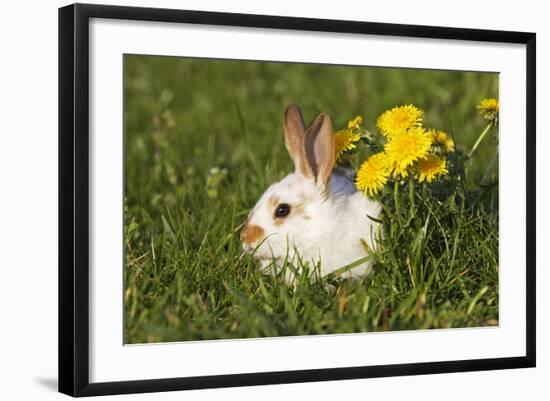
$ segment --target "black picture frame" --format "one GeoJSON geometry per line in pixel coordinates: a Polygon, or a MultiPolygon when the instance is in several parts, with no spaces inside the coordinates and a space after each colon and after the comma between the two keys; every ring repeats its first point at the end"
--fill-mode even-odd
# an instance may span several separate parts
{"type": "Polygon", "coordinates": [[[532,33],[379,23],[179,10],[98,5],[74,4],[59,9],[59,338],[59,391],[72,396],[85,396],[242,386],[411,375],[534,367],[536,362],[535,312],[536,226],[535,138],[536,104],[536,34],[532,33]],[[89,99],[89,22],[91,18],[150,21],[212,25],[394,36],[524,44],[526,48],[526,121],[526,161],[526,268],[526,355],[519,357],[466,360],[374,366],[358,366],[338,368],[189,377],[94,383],[89,382],[89,208],[89,99]]]}

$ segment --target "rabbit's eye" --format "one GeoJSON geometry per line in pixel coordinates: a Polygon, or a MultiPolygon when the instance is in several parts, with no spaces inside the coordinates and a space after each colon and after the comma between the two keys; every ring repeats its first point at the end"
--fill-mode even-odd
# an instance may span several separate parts
{"type": "Polygon", "coordinates": [[[275,210],[275,217],[280,218],[282,218],[288,216],[290,212],[290,205],[285,203],[282,203],[278,205],[275,210]]]}

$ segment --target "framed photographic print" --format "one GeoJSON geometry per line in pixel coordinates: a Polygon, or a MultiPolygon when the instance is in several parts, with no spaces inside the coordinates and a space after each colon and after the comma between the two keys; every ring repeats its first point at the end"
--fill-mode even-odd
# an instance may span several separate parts
{"type": "Polygon", "coordinates": [[[59,391],[74,396],[83,396],[530,367],[535,366],[535,33],[529,33],[207,12],[77,4],[59,9],[59,391]]]}

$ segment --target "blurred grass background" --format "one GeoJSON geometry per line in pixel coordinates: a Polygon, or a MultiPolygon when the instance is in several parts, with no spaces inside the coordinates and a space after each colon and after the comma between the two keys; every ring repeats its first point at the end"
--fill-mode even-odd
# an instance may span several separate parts
{"type": "MultiPolygon", "coordinates": [[[[340,293],[327,297],[324,289],[306,285],[298,290],[284,288],[258,273],[252,260],[239,260],[240,248],[237,232],[248,212],[269,184],[289,173],[292,168],[283,140],[283,111],[290,102],[299,104],[308,123],[322,110],[330,115],[335,129],[344,128],[348,120],[359,114],[364,117],[364,126],[374,133],[376,117],[386,109],[411,102],[425,111],[424,125],[446,131],[454,136],[458,150],[470,148],[486,125],[475,108],[482,98],[498,96],[498,74],[484,73],[216,60],[126,55],[124,69],[125,87],[125,220],[126,250],[125,283],[125,343],[344,332],[410,328],[453,327],[493,324],[498,315],[497,294],[482,299],[485,304],[467,314],[480,283],[465,295],[425,313],[392,318],[391,311],[396,305],[385,304],[383,291],[360,284],[349,284],[345,291],[355,291],[357,305],[349,302],[346,311],[339,310],[340,293]]],[[[491,136],[482,143],[468,171],[468,184],[475,187],[481,181],[497,149],[496,137],[491,136]]]]}

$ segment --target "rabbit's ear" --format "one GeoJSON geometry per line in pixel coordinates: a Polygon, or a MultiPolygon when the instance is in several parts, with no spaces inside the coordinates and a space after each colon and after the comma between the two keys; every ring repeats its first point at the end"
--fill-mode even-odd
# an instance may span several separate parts
{"type": "Polygon", "coordinates": [[[297,105],[293,104],[286,108],[284,119],[285,141],[287,149],[295,166],[296,172],[299,173],[305,177],[311,178],[313,177],[313,173],[306,159],[304,144],[305,130],[304,122],[300,109],[297,105]]]}
{"type": "Polygon", "coordinates": [[[320,113],[309,127],[306,129],[304,142],[306,158],[308,164],[318,185],[322,186],[326,186],[334,164],[335,152],[335,146],[334,139],[330,117],[324,113],[320,113]]]}

